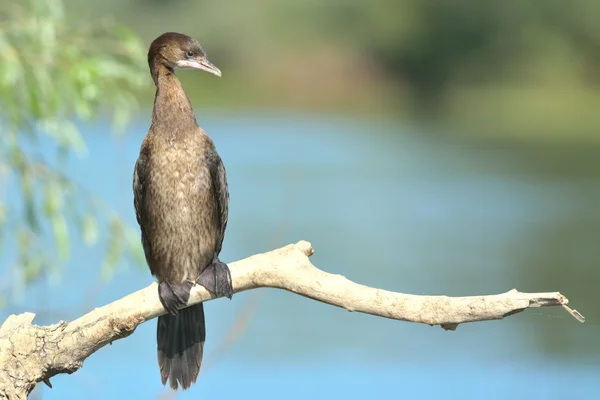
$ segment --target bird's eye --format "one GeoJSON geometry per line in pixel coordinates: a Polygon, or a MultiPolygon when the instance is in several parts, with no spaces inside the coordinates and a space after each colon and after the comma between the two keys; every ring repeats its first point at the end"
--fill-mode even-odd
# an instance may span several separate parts
{"type": "Polygon", "coordinates": [[[192,51],[187,51],[186,55],[189,59],[190,58],[194,56],[194,52],[192,51]]]}

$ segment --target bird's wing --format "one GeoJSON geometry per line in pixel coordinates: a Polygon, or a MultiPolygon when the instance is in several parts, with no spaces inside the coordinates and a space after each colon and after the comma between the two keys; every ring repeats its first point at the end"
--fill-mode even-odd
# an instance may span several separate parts
{"type": "Polygon", "coordinates": [[[146,153],[142,151],[139,156],[136,162],[134,170],[133,179],[133,183],[134,205],[136,217],[138,223],[142,228],[142,222],[144,219],[144,210],[142,206],[142,202],[144,197],[146,186],[147,164],[147,158],[146,153]]]}
{"type": "Polygon", "coordinates": [[[211,177],[219,221],[219,237],[218,235],[215,251],[215,256],[219,255],[221,251],[228,219],[229,194],[226,173],[222,160],[215,149],[211,155],[210,159],[211,163],[211,177]]]}
{"type": "Polygon", "coordinates": [[[141,240],[147,262],[151,269],[154,264],[150,243],[147,236],[148,233],[144,230],[147,221],[146,208],[144,202],[147,201],[146,196],[148,177],[148,155],[143,144],[142,149],[135,165],[133,177],[134,206],[135,210],[136,218],[141,230],[141,240]]]}

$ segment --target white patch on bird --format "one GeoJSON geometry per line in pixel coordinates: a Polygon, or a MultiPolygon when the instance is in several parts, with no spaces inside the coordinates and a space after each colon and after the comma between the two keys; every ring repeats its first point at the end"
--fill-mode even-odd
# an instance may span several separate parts
{"type": "Polygon", "coordinates": [[[193,60],[179,60],[175,63],[176,67],[184,69],[188,68],[199,69],[200,65],[197,61],[193,60]]]}
{"type": "Polygon", "coordinates": [[[210,179],[205,179],[206,175],[208,175],[206,170],[202,169],[198,173],[195,179],[194,186],[195,190],[207,190],[209,189],[210,179]]]}
{"type": "Polygon", "coordinates": [[[186,172],[184,176],[184,179],[187,181],[193,181],[195,178],[194,174],[190,173],[191,172],[186,172]]]}

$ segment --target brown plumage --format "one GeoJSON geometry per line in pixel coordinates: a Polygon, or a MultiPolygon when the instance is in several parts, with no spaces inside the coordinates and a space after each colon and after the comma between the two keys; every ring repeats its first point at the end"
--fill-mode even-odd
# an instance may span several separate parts
{"type": "Polygon", "coordinates": [[[221,77],[220,71],[206,59],[205,53],[196,40],[180,33],[165,33],[152,42],[148,55],[149,66],[157,89],[155,99],[151,126],[141,146],[133,177],[134,204],[146,259],[152,274],[158,279],[160,300],[169,313],[158,318],[157,333],[158,361],[163,385],[169,380],[171,388],[178,389],[178,384],[185,390],[195,382],[201,366],[205,334],[203,303],[185,308],[192,285],[198,283],[217,295],[231,298],[232,292],[231,279],[228,267],[218,259],[227,223],[229,197],[225,169],[212,140],[197,124],[190,102],[174,72],[176,68],[202,69],[221,77]]]}

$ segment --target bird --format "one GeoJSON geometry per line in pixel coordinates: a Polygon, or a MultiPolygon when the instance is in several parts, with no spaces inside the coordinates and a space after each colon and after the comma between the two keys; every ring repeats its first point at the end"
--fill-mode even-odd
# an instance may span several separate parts
{"type": "Polygon", "coordinates": [[[183,33],[167,32],[152,41],[148,53],[148,64],[156,88],[151,125],[141,145],[133,174],[133,188],[135,215],[141,231],[141,242],[151,274],[158,280],[158,296],[167,313],[157,319],[157,355],[162,384],[168,381],[171,388],[186,390],[196,381],[201,366],[206,335],[203,302],[186,308],[192,286],[199,284],[218,297],[224,296],[231,299],[233,294],[231,275],[228,265],[219,259],[228,220],[229,194],[225,167],[212,139],[198,125],[191,103],[175,73],[176,68],[202,70],[221,78],[221,71],[209,61],[205,52],[197,40],[183,33]]]}

